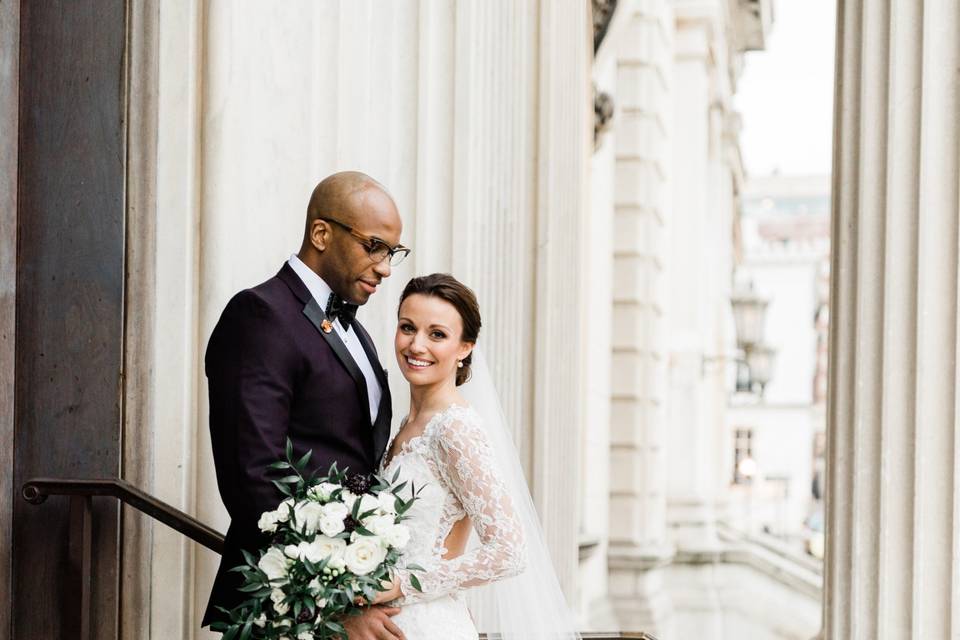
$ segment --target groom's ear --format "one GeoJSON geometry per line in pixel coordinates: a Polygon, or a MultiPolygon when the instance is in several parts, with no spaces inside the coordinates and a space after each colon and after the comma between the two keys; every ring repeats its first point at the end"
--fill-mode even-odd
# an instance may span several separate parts
{"type": "Polygon", "coordinates": [[[329,243],[330,235],[330,228],[328,223],[320,218],[312,222],[309,234],[311,245],[317,250],[321,252],[325,251],[329,243]]]}

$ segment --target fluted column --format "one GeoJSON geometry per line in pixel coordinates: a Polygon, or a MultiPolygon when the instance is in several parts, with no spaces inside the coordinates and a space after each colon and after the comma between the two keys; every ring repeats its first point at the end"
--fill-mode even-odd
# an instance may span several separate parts
{"type": "Polygon", "coordinates": [[[667,174],[669,170],[669,141],[672,14],[664,1],[637,4],[621,39],[617,59],[617,99],[619,109],[616,138],[614,309],[611,436],[611,501],[609,567],[610,592],[621,628],[654,631],[668,610],[659,568],[671,555],[666,533],[665,398],[666,357],[662,336],[666,302],[664,282],[667,174]]]}
{"type": "Polygon", "coordinates": [[[883,2],[841,0],[838,9],[838,53],[834,153],[834,201],[827,471],[827,555],[825,563],[824,636],[829,639],[946,638],[960,635],[960,553],[958,425],[958,219],[960,208],[960,6],[953,0],[895,0],[883,2]]]}
{"type": "Polygon", "coordinates": [[[584,419],[581,400],[584,390],[582,340],[589,296],[582,278],[584,254],[581,250],[589,194],[588,163],[591,154],[592,110],[590,84],[590,12],[588,2],[571,5],[543,0],[539,6],[539,71],[536,219],[536,286],[534,350],[535,365],[532,488],[558,576],[569,601],[574,602],[577,572],[579,520],[580,448],[584,419]]]}

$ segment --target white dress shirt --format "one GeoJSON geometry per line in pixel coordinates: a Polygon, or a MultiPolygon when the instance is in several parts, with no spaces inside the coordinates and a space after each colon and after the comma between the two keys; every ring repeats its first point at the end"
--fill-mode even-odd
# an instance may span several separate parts
{"type": "MultiPolygon", "coordinates": [[[[364,376],[367,388],[371,423],[375,423],[382,394],[381,387],[374,372],[373,365],[369,360],[358,337],[352,327],[344,329],[338,320],[332,323],[334,329],[346,347],[364,376]]],[[[303,282],[321,309],[325,309],[328,298],[333,291],[322,278],[306,265],[294,253],[287,262],[303,282]]]]}

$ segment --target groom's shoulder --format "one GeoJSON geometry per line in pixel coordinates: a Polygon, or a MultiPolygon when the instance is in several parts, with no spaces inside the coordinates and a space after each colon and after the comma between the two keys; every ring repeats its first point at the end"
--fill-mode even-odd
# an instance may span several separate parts
{"type": "Polygon", "coordinates": [[[274,276],[269,279],[255,286],[237,292],[228,302],[224,311],[224,315],[240,314],[270,315],[275,313],[281,315],[289,309],[296,306],[296,300],[285,283],[278,276],[274,276]]]}

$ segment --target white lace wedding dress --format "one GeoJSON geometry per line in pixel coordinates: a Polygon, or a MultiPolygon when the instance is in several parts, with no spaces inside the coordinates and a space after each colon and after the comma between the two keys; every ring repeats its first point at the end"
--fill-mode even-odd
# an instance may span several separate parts
{"type": "MultiPolygon", "coordinates": [[[[477,413],[472,408],[453,405],[431,417],[422,434],[409,439],[381,470],[390,479],[399,468],[399,482],[408,481],[421,490],[406,522],[412,535],[402,557],[399,575],[403,597],[397,602],[403,609],[392,620],[402,629],[408,640],[476,640],[478,634],[461,594],[463,590],[517,574],[523,570],[525,557],[523,529],[498,474],[491,448],[477,413]],[[444,543],[454,524],[468,516],[479,545],[468,545],[466,553],[444,561],[444,543]],[[411,573],[415,575],[422,591],[412,586],[411,573]],[[424,571],[404,569],[409,564],[419,565],[424,571]]],[[[392,438],[386,450],[391,450],[392,438]]]]}

